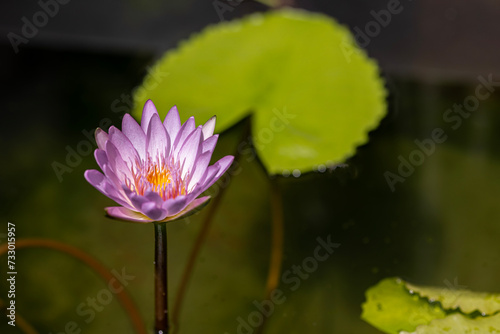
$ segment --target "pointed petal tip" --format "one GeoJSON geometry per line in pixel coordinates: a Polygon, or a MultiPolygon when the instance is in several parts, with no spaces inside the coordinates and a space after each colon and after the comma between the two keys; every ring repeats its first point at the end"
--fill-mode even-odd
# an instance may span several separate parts
{"type": "Polygon", "coordinates": [[[220,178],[230,167],[232,164],[234,160],[234,156],[230,155],[226,156],[225,156],[217,161],[214,165],[218,165],[220,168],[216,175],[216,179],[220,178]]]}
{"type": "Polygon", "coordinates": [[[218,164],[219,162],[221,166],[225,166],[226,164],[230,166],[233,162],[234,160],[234,156],[232,155],[228,155],[226,156],[225,156],[218,161],[218,164]]]}
{"type": "Polygon", "coordinates": [[[146,149],[148,154],[152,157],[158,157],[163,154],[166,158],[170,154],[171,146],[170,138],[167,131],[165,127],[161,121],[158,114],[154,114],[151,118],[146,135],[146,149]]]}
{"type": "MultiPolygon", "coordinates": [[[[207,195],[208,196],[203,196],[196,199],[191,202],[188,206],[188,210],[191,211],[197,209],[201,209],[205,205],[211,200],[211,196],[207,195]]],[[[197,212],[196,210],[195,212],[197,212]]]]}
{"type": "Polygon", "coordinates": [[[143,129],[146,134],[151,119],[154,114],[158,115],[158,114],[157,110],[154,104],[151,100],[147,100],[145,104],[144,103],[143,111],[141,119],[141,126],[143,129]]]}
{"type": "Polygon", "coordinates": [[[151,99],[148,99],[145,103],[145,104],[143,109],[150,108],[154,108],[156,111],[156,109],[155,105],[151,99]]]}
{"type": "Polygon", "coordinates": [[[95,137],[97,146],[101,149],[105,149],[106,141],[108,140],[109,136],[105,131],[100,128],[97,128],[95,131],[94,135],[95,137]]]}
{"type": "Polygon", "coordinates": [[[122,132],[128,139],[137,152],[141,159],[145,159],[146,143],[146,135],[143,129],[131,115],[125,113],[122,123],[122,132]]]}
{"type": "Polygon", "coordinates": [[[203,126],[203,139],[206,139],[213,135],[213,134],[215,127],[216,121],[216,117],[214,114],[203,126]]]}
{"type": "Polygon", "coordinates": [[[117,126],[111,125],[108,130],[109,137],[110,136],[111,136],[116,132],[120,130],[116,127],[117,126]]]}
{"type": "Polygon", "coordinates": [[[123,124],[126,124],[128,122],[135,122],[137,123],[134,117],[128,113],[125,113],[122,119],[122,131],[123,129],[123,124]]]}
{"type": "Polygon", "coordinates": [[[170,114],[174,114],[172,115],[171,116],[171,117],[175,115],[177,119],[178,117],[180,123],[180,119],[178,109],[176,105],[175,105],[171,107],[168,112],[167,115],[170,114]]]}
{"type": "Polygon", "coordinates": [[[163,124],[167,131],[170,137],[172,143],[174,142],[179,131],[181,127],[181,123],[179,114],[176,106],[174,105],[169,111],[165,117],[163,124]]]}

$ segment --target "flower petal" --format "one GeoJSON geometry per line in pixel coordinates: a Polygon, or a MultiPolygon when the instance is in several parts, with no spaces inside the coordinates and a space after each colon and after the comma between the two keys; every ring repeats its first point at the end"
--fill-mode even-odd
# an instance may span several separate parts
{"type": "Polygon", "coordinates": [[[97,128],[95,132],[96,143],[97,143],[98,148],[104,150],[105,148],[106,141],[108,140],[108,135],[106,132],[99,128],[97,128]]]}
{"type": "Polygon", "coordinates": [[[201,178],[199,182],[191,187],[191,191],[188,196],[190,196],[190,200],[193,200],[206,190],[214,183],[218,180],[215,177],[219,171],[220,167],[219,165],[212,165],[207,168],[204,174],[201,178]],[[207,184],[209,186],[204,186],[207,184]]]}
{"type": "Polygon", "coordinates": [[[139,164],[141,160],[135,148],[129,139],[119,130],[116,127],[112,126],[109,131],[109,141],[113,143],[116,148],[119,152],[122,159],[126,162],[130,169],[139,164]]]}
{"type": "Polygon", "coordinates": [[[214,165],[218,165],[221,167],[220,168],[216,176],[216,178],[218,178],[224,174],[234,161],[234,156],[228,155],[218,160],[214,165]]]}
{"type": "Polygon", "coordinates": [[[111,183],[105,183],[104,186],[104,190],[108,195],[106,196],[113,200],[117,203],[125,207],[130,209],[134,209],[134,207],[130,201],[123,193],[123,192],[118,191],[111,183]]]}
{"type": "Polygon", "coordinates": [[[158,206],[160,206],[162,205],[164,201],[163,200],[158,193],[157,193],[153,191],[149,190],[145,192],[144,197],[149,200],[149,201],[154,203],[158,206]]]}
{"type": "Polygon", "coordinates": [[[146,135],[141,126],[137,123],[133,117],[128,114],[125,114],[122,121],[122,130],[123,134],[127,137],[133,146],[136,150],[142,160],[144,161],[146,154],[146,135]]]}
{"type": "Polygon", "coordinates": [[[154,104],[151,100],[148,100],[145,104],[143,110],[141,121],[141,126],[145,134],[146,132],[147,134],[151,118],[154,114],[158,115],[156,108],[154,104]]]}
{"type": "Polygon", "coordinates": [[[179,131],[181,127],[181,123],[178,111],[176,106],[173,106],[167,114],[163,123],[169,135],[170,139],[172,143],[174,142],[179,131]]]}
{"type": "Polygon", "coordinates": [[[159,221],[163,219],[167,216],[167,211],[162,208],[157,206],[156,203],[152,202],[147,202],[143,204],[140,211],[151,219],[155,221],[159,221]]]}
{"type": "Polygon", "coordinates": [[[123,190],[135,209],[135,210],[140,211],[142,210],[142,205],[148,202],[150,202],[150,200],[134,192],[129,189],[124,185],[123,190]]]}
{"type": "Polygon", "coordinates": [[[124,198],[127,198],[126,194],[121,189],[124,182],[119,179],[108,164],[107,163],[104,167],[104,171],[103,169],[104,174],[110,183],[111,184],[122,194],[124,198]]]}
{"type": "Polygon", "coordinates": [[[88,170],[84,172],[84,176],[88,182],[103,194],[107,197],[113,200],[119,204],[128,207],[132,208],[132,206],[124,200],[120,194],[114,186],[108,182],[107,178],[100,172],[96,170],[88,170]]]}
{"type": "Polygon", "coordinates": [[[166,210],[162,209],[163,201],[159,194],[155,192],[151,191],[147,191],[143,196],[139,195],[135,192],[131,191],[127,186],[123,185],[123,190],[126,194],[126,195],[130,200],[132,204],[135,209],[146,214],[152,218],[145,210],[154,210],[153,206],[161,210],[162,210],[162,214],[166,214],[166,210]]]}
{"type": "Polygon", "coordinates": [[[173,145],[173,154],[176,154],[182,146],[187,137],[196,129],[194,117],[190,117],[181,127],[177,135],[173,145]]]}
{"type": "Polygon", "coordinates": [[[176,215],[186,207],[188,203],[188,197],[189,196],[181,195],[173,199],[166,200],[163,204],[163,208],[167,211],[167,215],[170,216],[176,215]]]}
{"type": "Polygon", "coordinates": [[[210,196],[206,196],[194,200],[183,210],[177,214],[172,216],[168,216],[164,219],[160,221],[162,222],[169,222],[183,218],[185,218],[197,212],[201,209],[207,204],[211,197],[210,196]]]}
{"type": "Polygon", "coordinates": [[[107,207],[105,209],[108,215],[112,217],[117,219],[122,220],[133,222],[144,223],[149,223],[153,222],[153,220],[139,212],[134,211],[123,207],[107,207]]]}
{"type": "Polygon", "coordinates": [[[107,155],[105,151],[101,149],[96,149],[94,152],[94,156],[98,164],[102,171],[104,171],[105,167],[108,163],[108,160],[107,155]]]}
{"type": "Polygon", "coordinates": [[[105,181],[105,177],[101,172],[91,169],[93,170],[86,170],[84,174],[85,179],[92,185],[97,188],[105,181]]]}
{"type": "Polygon", "coordinates": [[[163,202],[160,196],[153,192],[149,191],[143,196],[137,194],[129,189],[124,185],[122,190],[124,191],[136,210],[146,215],[150,218],[156,221],[158,219],[163,219],[167,212],[162,207],[163,202]]]}
{"type": "Polygon", "coordinates": [[[156,161],[161,161],[157,159],[167,159],[169,155],[170,147],[170,140],[166,130],[157,114],[152,116],[148,130],[146,138],[146,143],[148,158],[154,159],[156,161]]]}
{"type": "Polygon", "coordinates": [[[192,170],[195,162],[201,152],[200,143],[201,145],[202,130],[199,126],[186,140],[183,145],[178,154],[178,160],[182,168],[182,172],[181,177],[185,180],[187,173],[192,174],[192,170]]]}
{"type": "Polygon", "coordinates": [[[108,159],[108,165],[118,178],[121,182],[119,183],[125,183],[125,179],[132,180],[133,176],[130,168],[124,161],[116,147],[109,139],[106,143],[106,151],[108,159]]]}
{"type": "Polygon", "coordinates": [[[224,157],[217,161],[214,165],[210,166],[209,169],[212,167],[213,168],[217,168],[217,171],[214,177],[211,180],[208,176],[205,180],[205,182],[202,187],[204,191],[210,187],[214,183],[224,174],[231,165],[234,159],[234,156],[228,156],[224,157]]]}
{"type": "Polygon", "coordinates": [[[215,148],[216,144],[218,140],[219,135],[217,134],[216,134],[204,140],[202,144],[202,151],[203,153],[209,151],[213,152],[215,148]]]}
{"type": "Polygon", "coordinates": [[[216,116],[212,116],[203,126],[203,139],[206,139],[213,135],[214,130],[215,128],[216,120],[216,116]]]}
{"type": "Polygon", "coordinates": [[[188,192],[191,192],[196,185],[205,174],[206,171],[211,159],[212,153],[213,152],[208,151],[207,152],[200,154],[196,161],[194,165],[194,172],[192,172],[188,185],[188,192]]]}

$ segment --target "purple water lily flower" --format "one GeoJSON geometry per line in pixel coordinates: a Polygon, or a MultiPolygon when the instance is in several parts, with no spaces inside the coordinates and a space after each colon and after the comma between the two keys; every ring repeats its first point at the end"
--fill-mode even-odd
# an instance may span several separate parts
{"type": "Polygon", "coordinates": [[[98,190],[122,206],[106,208],[107,214],[112,217],[124,220],[143,223],[154,222],[165,222],[180,218],[207,203],[211,196],[198,197],[223,175],[233,161],[234,156],[226,156],[209,167],[209,163],[218,138],[217,134],[213,135],[215,124],[215,115],[202,126],[196,127],[194,117],[191,117],[182,125],[176,107],[171,108],[163,123],[152,101],[148,100],[144,107],[140,126],[128,113],[123,117],[122,132],[112,125],[108,133],[98,128],[95,135],[98,147],[95,151],[95,158],[104,174],[96,170],[86,170],[85,179],[98,190]]]}

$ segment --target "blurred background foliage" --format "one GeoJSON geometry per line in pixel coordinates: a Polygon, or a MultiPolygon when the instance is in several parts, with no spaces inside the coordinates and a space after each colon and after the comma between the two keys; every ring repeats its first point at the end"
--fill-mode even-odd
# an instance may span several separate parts
{"type": "MultiPolygon", "coordinates": [[[[317,237],[331,235],[333,241],[342,244],[295,292],[286,293],[287,301],[277,307],[266,328],[267,332],[314,333],[380,333],[359,318],[365,290],[385,277],[397,275],[417,284],[443,286],[457,278],[459,284],[473,290],[499,292],[498,280],[500,264],[499,237],[500,164],[499,160],[500,94],[496,90],[456,131],[446,130],[449,137],[407,180],[391,192],[384,178],[385,171],[397,171],[399,154],[407,157],[415,148],[414,139],[428,138],[435,127],[446,127],[441,118],[446,109],[474,94],[478,74],[499,73],[493,63],[475,58],[476,66],[461,70],[465,55],[458,53],[447,65],[456,70],[418,76],[420,67],[409,65],[400,71],[386,64],[392,59],[403,59],[406,53],[396,52],[384,57],[391,42],[382,34],[368,48],[380,63],[389,93],[389,113],[378,128],[370,133],[370,141],[358,149],[345,167],[278,179],[284,197],[285,229],[284,269],[300,263],[314,251],[317,237]]],[[[44,237],[64,242],[84,250],[110,268],[136,276],[127,287],[148,326],[152,326],[153,296],[153,227],[111,221],[104,217],[103,207],[113,204],[84,181],[83,171],[97,166],[90,152],[59,181],[52,167],[54,161],[65,164],[68,147],[74,149],[87,138],[82,131],[91,131],[106,117],[117,126],[124,111],[116,112],[112,105],[123,94],[130,95],[157,59],[157,54],[137,43],[111,50],[98,41],[93,44],[84,38],[72,40],[62,33],[62,43],[42,33],[16,55],[6,40],[0,47],[2,131],[0,135],[4,156],[0,177],[1,221],[4,228],[0,236],[5,242],[6,222],[16,223],[17,238],[44,237]]],[[[241,172],[233,178],[216,214],[206,243],[197,262],[181,315],[181,333],[236,333],[238,316],[245,317],[255,309],[251,302],[263,299],[270,247],[269,180],[258,161],[242,159],[241,172]]],[[[61,333],[68,322],[75,321],[83,332],[100,333],[118,332],[133,333],[126,314],[114,298],[89,324],[76,311],[78,305],[97,295],[105,286],[90,269],[66,255],[43,249],[27,249],[17,251],[17,311],[41,333],[61,333]]],[[[188,255],[207,209],[188,221],[169,225],[170,290],[173,299],[188,255]]],[[[243,129],[240,124],[223,133],[215,155],[233,154],[243,129]]],[[[424,64],[443,57],[436,50],[435,58],[421,55],[426,40],[407,48],[416,63],[424,64]]],[[[190,29],[171,26],[169,32],[175,42],[206,24],[191,18],[190,29]]],[[[70,25],[69,19],[79,4],[68,4],[67,17],[63,12],[55,18],[53,27],[70,25]]],[[[464,31],[447,25],[450,44],[464,31]]],[[[179,21],[193,9],[178,3],[179,21]]],[[[23,333],[1,321],[1,333],[23,333]]],[[[7,281],[3,278],[0,282],[1,299],[6,300],[7,281]]],[[[435,7],[422,5],[422,13],[435,13],[435,7]]],[[[367,15],[375,4],[355,9],[367,15]]],[[[213,22],[218,18],[208,3],[209,16],[213,22]]],[[[16,19],[25,15],[23,10],[9,14],[16,19]]],[[[398,30],[401,18],[386,29],[398,30]]],[[[4,255],[0,260],[0,268],[7,268],[4,255]]],[[[467,13],[461,3],[457,13],[467,13]]],[[[486,39],[483,51],[493,44],[486,39]]],[[[417,15],[413,9],[402,14],[417,15]]],[[[171,40],[163,48],[173,46],[171,40]]]]}

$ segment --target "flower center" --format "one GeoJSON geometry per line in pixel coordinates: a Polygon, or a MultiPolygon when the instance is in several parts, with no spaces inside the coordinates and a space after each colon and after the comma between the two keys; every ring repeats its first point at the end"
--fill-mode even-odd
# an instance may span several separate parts
{"type": "Polygon", "coordinates": [[[147,176],[146,177],[147,181],[151,184],[154,191],[158,193],[168,185],[172,182],[170,171],[163,165],[159,166],[158,165],[149,166],[147,173],[146,171],[147,176]]]}
{"type": "Polygon", "coordinates": [[[142,196],[144,195],[146,191],[153,191],[160,195],[163,200],[172,199],[180,195],[186,195],[186,181],[189,177],[186,175],[186,180],[182,178],[180,169],[178,165],[172,161],[169,163],[163,159],[159,159],[159,161],[155,161],[149,159],[141,163],[137,162],[132,170],[133,179],[125,181],[127,187],[131,190],[142,196]]]}

